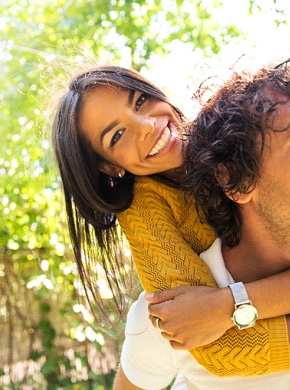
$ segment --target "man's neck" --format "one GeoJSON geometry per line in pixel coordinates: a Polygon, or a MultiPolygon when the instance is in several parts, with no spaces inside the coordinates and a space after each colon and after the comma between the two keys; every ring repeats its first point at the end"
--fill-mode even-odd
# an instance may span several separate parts
{"type": "Polygon", "coordinates": [[[275,238],[270,233],[260,226],[258,222],[247,218],[243,226],[241,238],[239,245],[231,249],[222,244],[222,254],[227,268],[235,280],[239,281],[248,282],[267,277],[278,273],[290,268],[290,246],[287,242],[283,245],[280,243],[276,243],[275,238]]]}

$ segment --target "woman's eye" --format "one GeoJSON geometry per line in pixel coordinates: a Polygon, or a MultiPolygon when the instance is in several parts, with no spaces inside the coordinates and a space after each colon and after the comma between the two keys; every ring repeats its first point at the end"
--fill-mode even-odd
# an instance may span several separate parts
{"type": "Polygon", "coordinates": [[[146,93],[142,93],[144,94],[141,94],[139,98],[137,99],[136,104],[136,109],[138,112],[138,110],[146,100],[147,100],[148,96],[146,93]]]}
{"type": "Polygon", "coordinates": [[[110,143],[110,147],[114,146],[119,139],[121,138],[124,131],[125,130],[118,130],[113,136],[110,143]]]}

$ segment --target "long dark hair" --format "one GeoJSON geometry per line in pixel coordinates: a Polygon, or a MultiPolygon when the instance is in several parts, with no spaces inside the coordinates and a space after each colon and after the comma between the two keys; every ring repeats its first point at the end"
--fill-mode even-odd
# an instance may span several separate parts
{"type": "MultiPolygon", "coordinates": [[[[289,104],[290,92],[290,69],[288,60],[277,66],[271,65],[262,66],[259,70],[253,73],[248,71],[234,72],[231,78],[207,101],[197,117],[190,125],[186,159],[187,183],[186,187],[195,197],[198,208],[204,212],[206,220],[215,230],[224,243],[229,247],[233,247],[239,243],[243,221],[239,204],[229,199],[225,192],[230,192],[234,196],[236,192],[247,193],[254,189],[259,178],[261,157],[263,149],[266,132],[273,131],[282,131],[287,129],[276,129],[272,121],[278,105],[283,104],[289,104]],[[226,168],[228,179],[224,186],[217,181],[216,177],[219,173],[221,163],[226,168]]],[[[290,120],[287,128],[289,130],[290,120]]]]}
{"type": "MultiPolygon", "coordinates": [[[[154,98],[167,102],[173,107],[165,93],[138,73],[132,70],[114,66],[103,66],[92,68],[83,72],[71,79],[67,91],[63,93],[54,114],[52,129],[52,138],[55,155],[63,186],[69,230],[79,274],[89,302],[93,299],[97,306],[102,317],[107,318],[107,314],[104,310],[98,288],[98,276],[95,270],[97,263],[101,264],[104,271],[118,309],[121,314],[124,301],[124,286],[128,286],[128,274],[124,273],[125,261],[123,252],[124,244],[124,238],[118,226],[116,214],[129,208],[132,202],[133,195],[134,175],[127,172],[122,179],[109,176],[98,169],[102,160],[99,154],[95,152],[80,130],[79,123],[79,118],[83,96],[87,91],[102,85],[114,86],[143,92],[154,98]]],[[[174,107],[182,119],[183,117],[181,111],[174,107]]]]}

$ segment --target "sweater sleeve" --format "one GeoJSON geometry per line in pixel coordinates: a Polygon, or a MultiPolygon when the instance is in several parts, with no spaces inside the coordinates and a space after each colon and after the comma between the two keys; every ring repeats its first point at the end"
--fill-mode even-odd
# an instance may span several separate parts
{"type": "MultiPolygon", "coordinates": [[[[142,285],[145,291],[152,292],[173,288],[183,285],[201,285],[215,287],[217,286],[207,265],[197,255],[209,247],[215,238],[215,234],[208,225],[201,223],[196,211],[194,202],[181,191],[144,177],[138,180],[135,186],[134,199],[130,208],[124,212],[117,215],[120,225],[129,242],[138,274],[142,285]]],[[[259,320],[253,328],[242,330],[231,328],[219,339],[212,343],[194,350],[190,352],[198,362],[214,375],[221,376],[233,376],[260,375],[289,370],[289,351],[287,327],[285,316],[264,320],[259,320]]]]}

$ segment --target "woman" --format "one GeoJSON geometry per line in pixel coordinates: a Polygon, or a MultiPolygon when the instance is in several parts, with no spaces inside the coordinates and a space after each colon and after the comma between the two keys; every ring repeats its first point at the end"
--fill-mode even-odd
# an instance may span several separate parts
{"type": "MultiPolygon", "coordinates": [[[[101,262],[117,302],[122,299],[122,291],[113,287],[121,284],[123,261],[118,220],[130,244],[140,279],[145,291],[150,292],[188,285],[217,286],[207,266],[196,255],[209,247],[215,238],[213,231],[206,225],[200,223],[193,200],[177,187],[183,173],[182,151],[186,144],[179,128],[184,118],[180,110],[173,106],[163,92],[136,72],[118,67],[99,67],[82,73],[71,80],[68,91],[62,96],[55,114],[53,126],[53,144],[64,188],[69,227],[79,272],[83,283],[101,307],[101,300],[94,286],[93,262],[101,262]]],[[[198,339],[191,353],[199,363],[217,375],[246,375],[267,373],[289,369],[289,346],[286,337],[278,341],[276,329],[287,336],[287,330],[283,317],[257,321],[258,327],[233,334],[231,329],[232,299],[229,289],[216,289],[201,287],[202,295],[195,289],[195,297],[203,307],[203,313],[198,313],[194,306],[187,310],[187,316],[194,318],[204,331],[194,334],[198,339]],[[255,364],[243,361],[241,368],[234,373],[226,367],[220,367],[220,360],[227,352],[218,342],[199,348],[224,334],[222,346],[227,338],[235,337],[241,345],[263,343],[265,347],[255,364]],[[280,352],[286,358],[279,362],[271,360],[270,347],[278,343],[280,352]],[[202,324],[206,309],[211,322],[202,324]]],[[[260,318],[272,317],[289,313],[290,292],[287,283],[289,270],[279,276],[275,276],[275,282],[266,280],[246,285],[248,293],[258,310],[260,318]],[[266,306],[271,313],[265,310],[261,291],[265,291],[274,301],[266,306]],[[273,286],[286,287],[278,305],[274,294],[278,292],[273,286]]],[[[169,327],[165,335],[171,340],[169,327]]],[[[194,332],[193,321],[188,331],[194,332]]]]}

